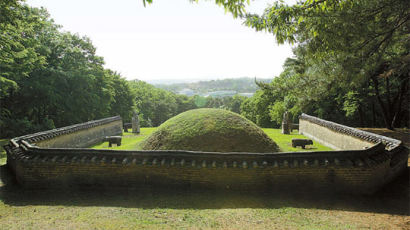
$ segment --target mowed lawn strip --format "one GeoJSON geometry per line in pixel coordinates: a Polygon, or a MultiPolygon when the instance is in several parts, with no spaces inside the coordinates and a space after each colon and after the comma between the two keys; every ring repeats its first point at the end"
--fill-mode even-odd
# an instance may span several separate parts
{"type": "Polygon", "coordinates": [[[292,143],[292,139],[310,139],[298,133],[298,130],[293,130],[292,134],[286,135],[281,133],[281,129],[265,128],[263,128],[263,131],[278,144],[282,152],[287,152],[308,151],[330,151],[334,150],[326,146],[322,145],[316,141],[313,140],[313,145],[309,145],[305,147],[307,149],[302,149],[301,147],[293,148],[291,144],[292,143]]]}
{"type": "MultiPolygon", "coordinates": [[[[311,194],[294,195],[267,193],[238,192],[228,191],[224,192],[210,191],[175,191],[167,189],[157,191],[149,189],[112,191],[103,189],[98,190],[66,191],[28,191],[15,187],[0,186],[0,229],[149,229],[406,229],[408,219],[406,215],[389,214],[389,208],[393,207],[394,202],[386,202],[387,208],[383,205],[384,210],[373,207],[374,202],[367,203],[357,198],[350,196],[338,196],[334,195],[332,199],[311,194]]],[[[376,203],[380,206],[382,201],[374,199],[376,203]]]]}
{"type": "MultiPolygon", "coordinates": [[[[264,128],[262,130],[271,138],[278,144],[282,152],[307,151],[329,151],[333,149],[322,145],[315,141],[313,141],[313,145],[307,145],[305,150],[300,147],[294,148],[291,145],[291,141],[293,138],[304,139],[309,139],[302,135],[298,134],[298,130],[294,130],[290,135],[286,135],[282,134],[280,129],[264,128]]],[[[157,128],[141,128],[141,134],[135,134],[128,132],[123,133],[123,137],[121,146],[117,146],[113,145],[113,147],[108,147],[108,142],[101,143],[91,147],[95,149],[102,149],[125,150],[140,150],[139,143],[152,133],[157,128]]]]}
{"type": "Polygon", "coordinates": [[[121,146],[112,145],[114,146],[112,147],[108,147],[109,143],[107,142],[101,143],[93,146],[90,148],[97,149],[104,149],[125,150],[139,150],[139,148],[138,144],[153,132],[156,128],[141,128],[140,130],[140,134],[135,134],[131,132],[124,132],[123,135],[121,146]]]}

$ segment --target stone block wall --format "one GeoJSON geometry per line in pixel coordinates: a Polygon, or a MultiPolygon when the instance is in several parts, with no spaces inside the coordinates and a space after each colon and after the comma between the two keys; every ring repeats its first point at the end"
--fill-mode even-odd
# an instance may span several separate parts
{"type": "Polygon", "coordinates": [[[375,171],[385,175],[389,169],[389,164],[385,160],[384,147],[381,143],[365,151],[341,151],[332,155],[327,152],[314,152],[309,154],[283,153],[260,154],[252,153],[227,153],[223,154],[213,153],[181,151],[131,151],[95,150],[79,149],[74,153],[67,149],[42,149],[28,146],[33,158],[22,155],[11,156],[13,160],[19,162],[16,170],[19,183],[27,187],[48,187],[76,185],[87,186],[99,185],[120,186],[167,185],[181,185],[195,187],[242,189],[259,189],[292,188],[300,186],[308,188],[333,188],[337,190],[361,192],[372,191],[379,187],[380,180],[375,171]]]}
{"type": "Polygon", "coordinates": [[[387,137],[356,129],[354,128],[335,123],[304,114],[302,114],[299,119],[299,133],[311,138],[317,141],[322,144],[337,150],[355,150],[368,148],[379,142],[384,143],[388,149],[396,147],[400,145],[401,141],[387,137]]]}
{"type": "Polygon", "coordinates": [[[316,141],[324,145],[336,150],[346,150],[363,149],[371,147],[374,143],[352,136],[343,134],[335,131],[326,127],[321,126],[306,120],[301,119],[299,125],[299,133],[316,141]]]}
{"type": "Polygon", "coordinates": [[[31,143],[36,146],[44,148],[82,148],[89,147],[102,141],[105,136],[109,136],[122,135],[122,119],[118,116],[89,122],[84,123],[47,131],[38,133],[23,137],[27,141],[31,143]]]}

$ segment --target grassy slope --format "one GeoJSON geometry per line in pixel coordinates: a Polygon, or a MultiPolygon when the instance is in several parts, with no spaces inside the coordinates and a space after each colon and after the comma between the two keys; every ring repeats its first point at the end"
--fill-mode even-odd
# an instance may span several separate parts
{"type": "MultiPolygon", "coordinates": [[[[410,224],[408,202],[408,194],[405,187],[397,187],[397,183],[392,185],[393,189],[370,197],[361,197],[333,195],[329,197],[301,191],[297,194],[277,194],[273,193],[259,194],[235,192],[173,191],[138,190],[120,191],[101,190],[97,191],[26,191],[11,184],[7,185],[0,184],[0,229],[153,229],[410,229],[410,224]]],[[[124,138],[122,149],[135,148],[136,144],[152,132],[154,128],[144,129],[138,138],[124,138]]],[[[286,139],[291,139],[294,135],[289,135],[281,138],[277,142],[285,152],[290,150],[286,139]]],[[[278,136],[279,130],[265,129],[269,136],[278,136]]],[[[1,179],[5,178],[8,173],[3,165],[0,172],[1,179]]],[[[104,144],[94,147],[105,148],[104,144]]],[[[124,137],[135,135],[128,133],[124,137]]],[[[408,182],[408,177],[401,180],[408,182]]],[[[318,146],[316,150],[322,149],[318,146]]]]}
{"type": "Polygon", "coordinates": [[[277,152],[278,146],[256,125],[238,114],[226,110],[220,109],[204,108],[200,109],[190,110],[182,113],[168,120],[159,126],[157,130],[145,140],[141,144],[142,149],[151,150],[197,150],[215,152],[249,152],[253,151],[258,152],[277,152]]]}
{"type": "Polygon", "coordinates": [[[112,148],[108,147],[108,142],[101,143],[93,146],[90,148],[101,149],[110,149],[123,150],[140,149],[138,145],[138,144],[148,136],[154,131],[157,129],[155,128],[141,128],[140,133],[139,135],[136,135],[130,132],[127,132],[123,134],[123,136],[121,146],[115,146],[115,144],[112,148]]]}

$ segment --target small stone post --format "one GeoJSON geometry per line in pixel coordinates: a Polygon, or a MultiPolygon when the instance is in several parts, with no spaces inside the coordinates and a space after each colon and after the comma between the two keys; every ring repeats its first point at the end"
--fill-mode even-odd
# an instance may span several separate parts
{"type": "Polygon", "coordinates": [[[290,134],[290,127],[291,125],[289,121],[289,116],[288,111],[286,111],[283,116],[282,125],[282,134],[290,134]]]}
{"type": "Polygon", "coordinates": [[[132,123],[132,132],[135,133],[139,134],[140,132],[140,127],[138,113],[137,115],[136,111],[133,112],[132,123]]]}

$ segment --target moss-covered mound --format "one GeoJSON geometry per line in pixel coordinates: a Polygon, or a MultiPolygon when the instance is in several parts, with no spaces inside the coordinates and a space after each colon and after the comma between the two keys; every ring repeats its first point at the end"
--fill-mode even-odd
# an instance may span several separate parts
{"type": "Polygon", "coordinates": [[[218,109],[195,109],[180,114],[166,121],[141,144],[141,148],[145,150],[192,150],[216,152],[275,152],[279,151],[278,146],[256,125],[252,122],[235,113],[229,111],[218,109]]]}

